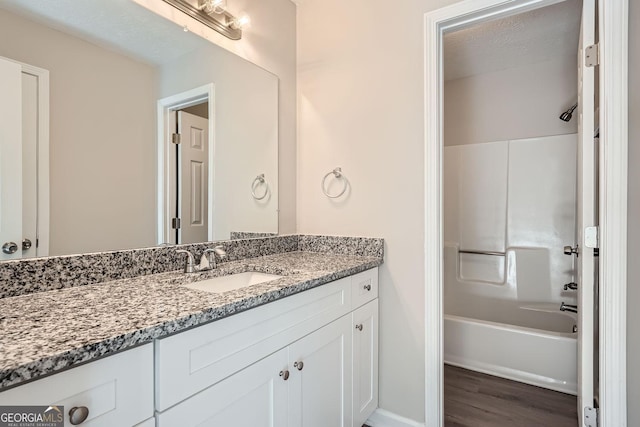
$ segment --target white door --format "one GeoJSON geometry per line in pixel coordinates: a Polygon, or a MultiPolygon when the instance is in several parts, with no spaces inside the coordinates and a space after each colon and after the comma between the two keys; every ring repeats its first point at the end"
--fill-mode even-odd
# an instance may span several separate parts
{"type": "Polygon", "coordinates": [[[345,316],[292,344],[289,348],[290,383],[289,387],[289,425],[304,427],[352,427],[351,389],[351,316],[345,316]]]}
{"type": "Polygon", "coordinates": [[[0,253],[0,260],[14,259],[22,257],[22,126],[22,70],[20,65],[0,58],[0,122],[0,245],[2,249],[0,253]]]}
{"type": "Polygon", "coordinates": [[[179,244],[194,243],[208,241],[208,172],[209,168],[208,155],[208,120],[179,110],[178,115],[178,130],[181,135],[179,171],[178,175],[180,179],[179,188],[179,218],[181,219],[179,244]]]}
{"type": "Polygon", "coordinates": [[[279,374],[287,369],[287,349],[282,349],[184,401],[157,416],[159,427],[187,427],[191,426],[206,427],[244,426],[251,427],[287,427],[287,388],[288,382],[279,374]]]}
{"type": "Polygon", "coordinates": [[[352,332],[353,336],[353,427],[359,427],[363,425],[378,406],[378,299],[370,302],[353,312],[352,332]]]}
{"type": "Polygon", "coordinates": [[[578,340],[579,344],[578,359],[578,413],[580,426],[595,426],[595,420],[584,408],[594,407],[594,325],[595,317],[594,278],[595,280],[594,250],[585,246],[585,227],[596,227],[596,162],[594,138],[595,116],[595,91],[594,68],[585,65],[585,52],[587,47],[595,43],[595,0],[584,0],[580,44],[578,55],[578,121],[579,140],[578,144],[577,235],[578,255],[576,259],[578,291],[578,340]]]}

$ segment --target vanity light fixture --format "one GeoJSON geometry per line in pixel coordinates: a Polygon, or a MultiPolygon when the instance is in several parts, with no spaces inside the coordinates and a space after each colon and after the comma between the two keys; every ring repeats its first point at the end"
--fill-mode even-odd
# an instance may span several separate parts
{"type": "Polygon", "coordinates": [[[242,36],[242,29],[247,27],[250,22],[249,15],[243,14],[237,17],[227,10],[227,0],[163,0],[167,3],[232,40],[239,40],[242,36]]]}

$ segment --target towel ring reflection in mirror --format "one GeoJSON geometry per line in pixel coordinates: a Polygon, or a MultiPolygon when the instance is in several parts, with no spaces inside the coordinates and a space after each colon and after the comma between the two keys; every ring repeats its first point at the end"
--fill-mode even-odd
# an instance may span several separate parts
{"type": "Polygon", "coordinates": [[[269,186],[267,182],[264,173],[257,176],[253,181],[251,187],[251,194],[255,200],[262,200],[268,195],[269,191],[269,186]],[[264,191],[262,195],[258,195],[256,192],[260,186],[264,186],[264,191]]]}
{"type": "Polygon", "coordinates": [[[329,172],[323,177],[321,185],[322,190],[325,195],[330,198],[337,198],[343,195],[346,191],[348,186],[348,182],[345,176],[342,174],[341,167],[337,167],[329,172]],[[329,193],[326,184],[327,178],[332,175],[337,179],[342,180],[343,184],[342,190],[337,194],[333,194],[333,195],[329,193]]]}

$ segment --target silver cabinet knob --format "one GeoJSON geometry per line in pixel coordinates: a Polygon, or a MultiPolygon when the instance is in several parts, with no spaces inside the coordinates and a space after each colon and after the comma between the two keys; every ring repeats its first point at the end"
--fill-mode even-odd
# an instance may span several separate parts
{"type": "Polygon", "coordinates": [[[78,425],[84,422],[87,418],[89,414],[89,409],[83,405],[78,407],[74,407],[69,410],[69,420],[72,425],[78,425]]]}
{"type": "Polygon", "coordinates": [[[279,376],[283,378],[284,381],[288,380],[290,374],[288,370],[282,370],[284,371],[280,371],[279,376]]]}
{"type": "Polygon", "coordinates": [[[16,251],[17,253],[18,248],[17,244],[14,242],[6,242],[2,247],[2,251],[6,254],[14,254],[16,251]]]}
{"type": "Polygon", "coordinates": [[[371,286],[372,285],[368,284],[364,286],[364,288],[366,291],[370,291],[371,290],[371,286]]]}
{"type": "Polygon", "coordinates": [[[575,254],[577,257],[579,253],[578,246],[579,245],[577,245],[573,247],[569,246],[564,246],[564,254],[566,255],[570,255],[570,256],[575,254]]]}
{"type": "Polygon", "coordinates": [[[363,329],[363,324],[359,324],[355,326],[355,330],[356,329],[360,331],[364,330],[363,329]]]}
{"type": "Polygon", "coordinates": [[[303,369],[304,365],[305,364],[301,361],[298,361],[294,363],[294,367],[296,367],[300,372],[303,369]]]}
{"type": "Polygon", "coordinates": [[[22,240],[22,249],[23,251],[28,250],[32,247],[32,242],[30,239],[26,238],[22,240]]]}

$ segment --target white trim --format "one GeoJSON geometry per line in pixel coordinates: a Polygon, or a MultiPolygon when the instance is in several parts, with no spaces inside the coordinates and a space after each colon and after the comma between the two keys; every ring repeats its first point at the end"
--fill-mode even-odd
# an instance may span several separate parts
{"type": "MultiPolygon", "coordinates": [[[[600,1],[601,83],[600,88],[601,160],[601,216],[600,323],[600,383],[601,427],[626,427],[626,281],[627,113],[627,22],[628,0],[614,2],[600,1]]],[[[425,64],[424,100],[425,118],[425,148],[424,152],[425,188],[425,328],[425,418],[427,427],[443,426],[443,352],[442,267],[443,263],[442,198],[442,36],[444,32],[460,28],[492,18],[497,18],[556,3],[560,0],[466,0],[424,15],[425,64]]]]}
{"type": "Polygon", "coordinates": [[[37,186],[37,238],[36,257],[49,256],[50,234],[50,162],[49,158],[50,148],[50,88],[49,71],[41,68],[26,64],[22,64],[24,72],[34,75],[38,78],[38,146],[37,171],[38,175],[37,186]]]}
{"type": "Polygon", "coordinates": [[[366,424],[371,427],[425,427],[425,424],[406,418],[400,416],[387,410],[377,408],[367,421],[366,424]]]}
{"type": "Polygon", "coordinates": [[[159,245],[167,242],[169,230],[166,226],[170,215],[168,203],[168,173],[169,168],[168,159],[168,151],[171,146],[170,140],[172,132],[169,128],[169,116],[170,112],[208,101],[209,160],[208,195],[208,219],[209,223],[208,240],[213,242],[214,238],[213,222],[215,205],[213,196],[214,182],[215,136],[215,85],[212,83],[161,99],[157,102],[157,164],[156,195],[157,217],[156,240],[159,245]]]}
{"type": "Polygon", "coordinates": [[[599,0],[600,83],[600,230],[600,262],[602,267],[599,274],[600,296],[600,427],[623,427],[627,425],[626,365],[627,265],[627,207],[628,159],[627,155],[628,141],[628,0],[608,1],[599,0]]]}

